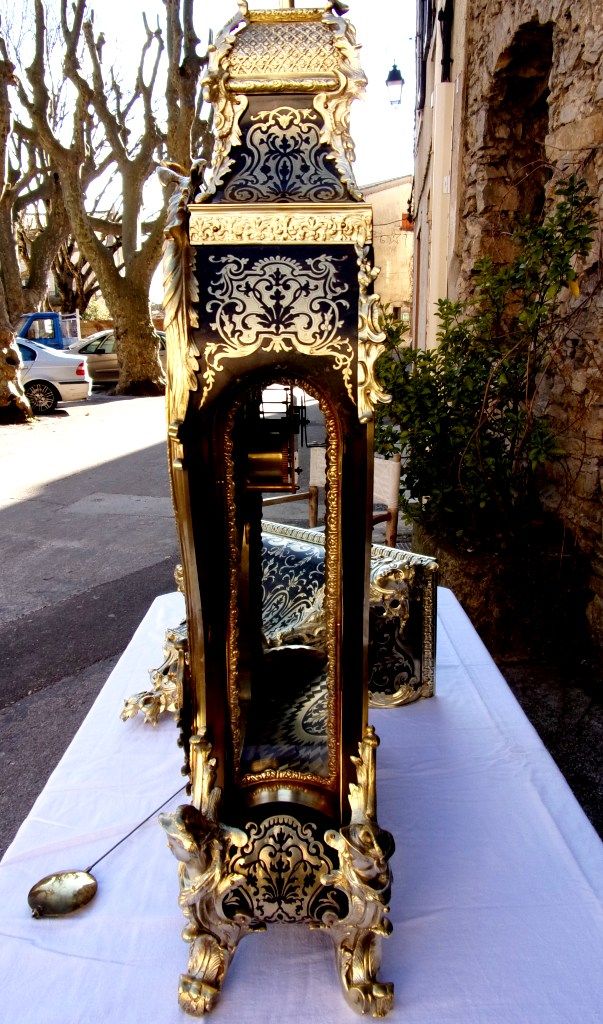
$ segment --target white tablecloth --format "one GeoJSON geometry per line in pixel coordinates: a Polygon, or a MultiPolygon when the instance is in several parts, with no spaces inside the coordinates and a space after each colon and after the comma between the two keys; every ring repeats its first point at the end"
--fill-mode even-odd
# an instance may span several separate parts
{"type": "MultiPolygon", "coordinates": [[[[395,1008],[389,1020],[406,1024],[594,1024],[603,1020],[602,845],[451,593],[440,589],[436,698],[405,708],[376,712],[372,716],[382,742],[378,754],[379,820],[396,835],[391,938],[384,941],[382,979],[396,982],[395,1008]]],[[[147,670],[160,662],[164,628],[178,623],[182,607],[180,595],[157,598],[6,855],[0,869],[0,1020],[17,1024],[182,1024],[187,1019],[177,1006],[178,975],[185,969],[188,948],[179,935],[184,922],[177,905],[177,865],[154,819],[98,866],[99,894],[89,906],[70,918],[32,920],[25,897],[31,884],[51,870],[86,866],[179,786],[181,759],[174,722],[167,718],[154,731],[137,719],[122,724],[118,715],[123,697],[147,687],[147,670]]],[[[275,926],[243,940],[234,959],[214,1021],[253,1024],[304,1020],[316,1024],[355,1020],[340,994],[328,937],[301,927],[275,926]]],[[[44,745],[43,734],[31,741],[44,745]]]]}

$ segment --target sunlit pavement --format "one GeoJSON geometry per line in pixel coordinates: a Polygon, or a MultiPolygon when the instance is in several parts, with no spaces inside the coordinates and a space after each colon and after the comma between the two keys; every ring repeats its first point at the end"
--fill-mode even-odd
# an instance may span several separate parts
{"type": "Polygon", "coordinates": [[[167,471],[163,398],[114,398],[100,392],[86,402],[61,406],[55,415],[37,418],[31,426],[0,426],[0,541],[2,545],[0,621],[2,628],[2,688],[0,692],[0,770],[4,781],[0,798],[0,847],[5,848],[155,596],[174,589],[173,570],[178,558],[167,471]]]}

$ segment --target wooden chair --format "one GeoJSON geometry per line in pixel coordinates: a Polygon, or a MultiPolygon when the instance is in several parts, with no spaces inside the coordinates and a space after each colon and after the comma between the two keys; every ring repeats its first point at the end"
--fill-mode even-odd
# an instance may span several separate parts
{"type": "MultiPolygon", "coordinates": [[[[390,459],[385,459],[379,456],[374,457],[374,482],[373,503],[386,504],[386,511],[373,513],[373,524],[386,522],[385,542],[387,546],[395,547],[397,535],[399,508],[399,496],[401,465],[400,454],[390,459]]],[[[308,500],[309,508],[309,528],[315,528],[318,524],[318,490],[325,487],[325,472],[326,468],[325,449],[321,447],[311,447],[310,452],[309,485],[307,491],[301,491],[291,495],[279,495],[264,499],[264,507],[292,501],[308,500]]]]}
{"type": "Polygon", "coordinates": [[[385,544],[390,547],[395,547],[396,543],[398,527],[400,481],[401,471],[401,457],[398,453],[389,460],[375,455],[374,462],[374,482],[373,497],[374,503],[382,503],[386,505],[386,511],[382,513],[373,514],[373,525],[382,522],[386,522],[385,544]]]}

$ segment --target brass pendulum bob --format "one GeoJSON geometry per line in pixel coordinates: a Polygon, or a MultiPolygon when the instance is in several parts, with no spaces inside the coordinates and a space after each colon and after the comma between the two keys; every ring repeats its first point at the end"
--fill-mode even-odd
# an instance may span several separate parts
{"type": "Polygon", "coordinates": [[[92,869],[148,821],[186,787],[182,786],[140,822],[85,870],[74,869],[55,872],[40,879],[28,892],[28,902],[34,918],[63,916],[80,909],[90,902],[96,894],[98,887],[97,879],[91,874],[92,869]]]}

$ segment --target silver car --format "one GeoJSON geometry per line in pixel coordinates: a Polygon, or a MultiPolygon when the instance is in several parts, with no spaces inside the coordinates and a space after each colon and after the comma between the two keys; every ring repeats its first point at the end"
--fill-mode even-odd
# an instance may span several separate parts
{"type": "MultiPolygon", "coordinates": [[[[119,375],[119,367],[115,345],[115,334],[113,329],[105,329],[94,334],[85,339],[80,339],[69,347],[69,352],[77,352],[86,357],[89,372],[94,384],[109,383],[117,382],[119,375]]],[[[165,372],[166,357],[165,332],[157,331],[160,346],[159,353],[160,362],[165,372]]]]}
{"type": "Polygon", "coordinates": [[[88,398],[91,390],[91,380],[87,370],[85,358],[77,354],[56,350],[32,341],[16,340],[21,357],[21,380],[33,411],[38,414],[53,412],[58,402],[77,401],[88,398]]]}

